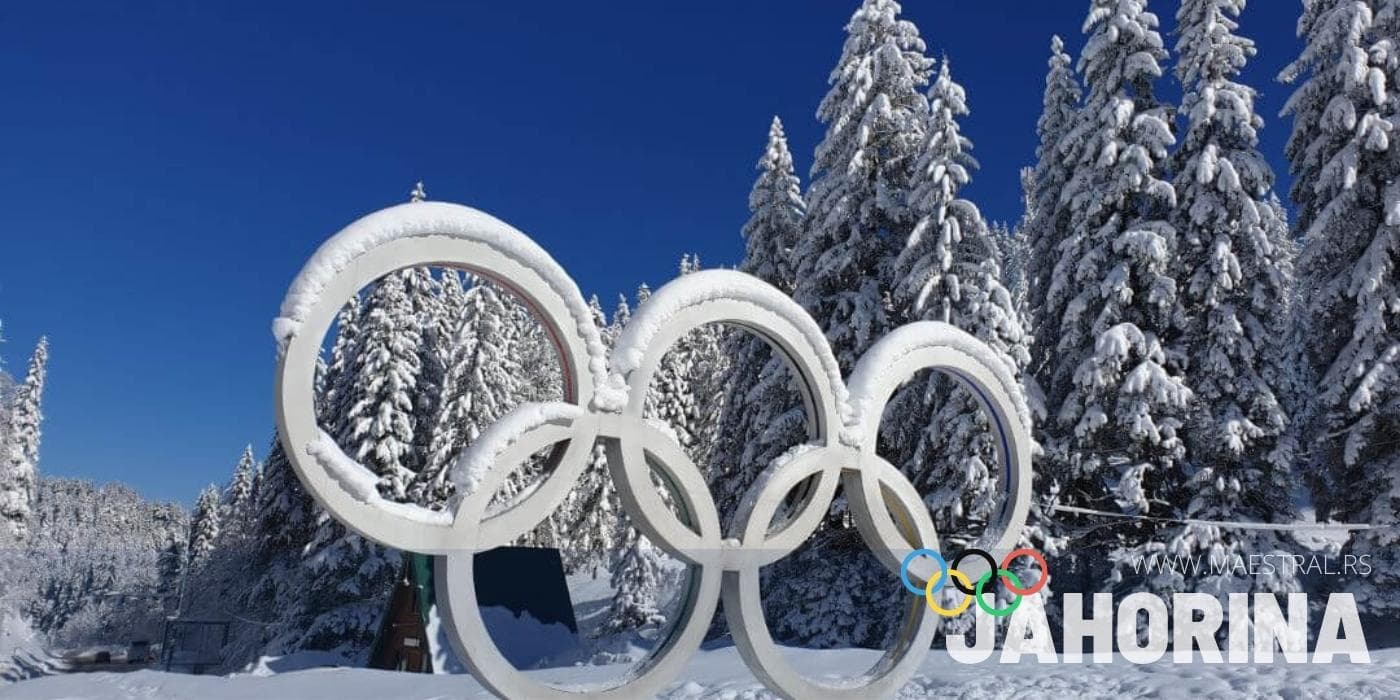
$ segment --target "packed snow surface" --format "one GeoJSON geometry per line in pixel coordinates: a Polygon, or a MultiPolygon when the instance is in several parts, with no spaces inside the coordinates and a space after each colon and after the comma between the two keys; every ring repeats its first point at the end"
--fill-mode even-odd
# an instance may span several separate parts
{"type": "MultiPolygon", "coordinates": [[[[1136,697],[1197,699],[1212,697],[1316,699],[1400,697],[1400,648],[1372,651],[1373,664],[1293,665],[1283,663],[1239,665],[1170,664],[1135,665],[1117,658],[1113,664],[995,664],[960,665],[941,651],[932,652],[915,678],[898,696],[902,700],[918,698],[1072,698],[1082,700],[1136,697]]],[[[405,700],[483,700],[493,697],[468,676],[416,675],[363,669],[321,668],[259,676],[248,674],[226,677],[178,675],[149,670],[123,674],[101,673],[53,676],[0,687],[0,700],[50,700],[54,698],[121,700],[228,700],[252,698],[298,698],[304,700],[376,700],[389,697],[405,700]]],[[[733,646],[698,653],[678,680],[658,697],[672,699],[742,700],[772,697],[744,666],[733,646]]],[[[813,651],[787,650],[788,658],[812,678],[857,674],[875,662],[879,653],[866,650],[813,651]]],[[[607,681],[625,672],[623,666],[583,666],[530,671],[537,679],[570,686],[607,681]]]]}

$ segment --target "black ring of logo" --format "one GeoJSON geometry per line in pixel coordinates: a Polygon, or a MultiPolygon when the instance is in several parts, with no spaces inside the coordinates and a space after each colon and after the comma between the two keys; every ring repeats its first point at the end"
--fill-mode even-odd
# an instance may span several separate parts
{"type": "MultiPolygon", "coordinates": [[[[961,551],[950,563],[949,570],[957,570],[960,562],[965,558],[969,556],[977,556],[982,558],[987,562],[989,570],[995,572],[998,568],[998,562],[994,559],[990,553],[980,549],[973,548],[961,551]]],[[[951,581],[955,588],[967,595],[976,595],[975,589],[966,587],[956,578],[950,575],[951,581]]]]}

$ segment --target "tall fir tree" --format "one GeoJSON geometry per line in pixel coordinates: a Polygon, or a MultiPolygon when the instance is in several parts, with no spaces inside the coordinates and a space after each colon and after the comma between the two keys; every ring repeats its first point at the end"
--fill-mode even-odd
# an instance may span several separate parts
{"type": "MultiPolygon", "coordinates": [[[[766,340],[737,330],[725,337],[725,351],[732,359],[716,433],[715,451],[708,474],[726,532],[737,505],[758,474],[787,447],[805,441],[805,418],[801,413],[801,399],[787,382],[788,373],[781,357],[774,354],[766,340]],[[795,419],[783,422],[776,419],[796,407],[795,419]]],[[[756,168],[760,171],[749,196],[750,217],[744,226],[745,254],[740,269],[791,295],[796,282],[794,251],[801,240],[805,205],[781,121],[775,116],[769,129],[768,142],[756,168]]]]}
{"type": "MultiPolygon", "coordinates": [[[[595,579],[610,563],[610,555],[615,550],[621,514],[617,495],[608,470],[607,453],[602,440],[593,445],[591,458],[577,485],[569,494],[556,519],[557,530],[571,534],[561,553],[568,573],[589,572],[595,579]]],[[[589,298],[589,308],[593,321],[606,345],[611,348],[621,327],[630,313],[626,299],[620,298],[613,324],[609,325],[596,295],[589,298]]]]}
{"type": "MultiPolygon", "coordinates": [[[[1018,373],[1028,363],[1027,339],[1010,292],[1003,286],[999,242],[975,205],[960,196],[976,163],[970,153],[973,144],[961,134],[958,120],[969,113],[963,88],[952,79],[949,63],[945,57],[930,92],[930,120],[918,163],[918,178],[910,202],[919,219],[896,262],[895,308],[902,321],[933,320],[952,324],[985,342],[1005,365],[1018,373]]],[[[892,457],[923,495],[940,533],[948,533],[942,547],[968,546],[989,520],[997,500],[996,447],[992,431],[974,396],[945,375],[932,373],[907,384],[895,397],[889,410],[895,412],[882,451],[892,457]]]]}
{"type": "MultiPolygon", "coordinates": [[[[1245,0],[1184,0],[1178,11],[1177,76],[1187,89],[1181,106],[1188,123],[1175,161],[1177,204],[1175,219],[1187,322],[1183,342],[1193,394],[1185,443],[1193,473],[1185,486],[1185,515],[1194,519],[1292,523],[1292,452],[1284,438],[1288,419],[1282,398],[1290,372],[1287,346],[1292,275],[1290,249],[1274,239],[1287,224],[1274,218],[1272,170],[1259,150],[1257,132],[1263,121],[1254,111],[1255,91],[1235,80],[1256,51],[1253,42],[1234,33],[1245,0]]],[[[1299,590],[1294,573],[1259,569],[1256,577],[1234,563],[1288,549],[1275,532],[1196,525],[1180,525],[1163,554],[1208,557],[1226,565],[1196,579],[1158,585],[1214,593],[1299,590]]]]}
{"type": "Polygon", "coordinates": [[[191,565],[196,567],[205,563],[214,550],[220,529],[220,496],[217,488],[211,484],[200,493],[191,516],[190,523],[189,544],[187,550],[191,565]]]}
{"type": "MultiPolygon", "coordinates": [[[[1033,339],[1032,375],[1036,382],[1048,383],[1048,375],[1052,373],[1063,311],[1063,304],[1052,305],[1049,290],[1052,284],[1060,244],[1068,236],[1071,210],[1064,196],[1066,187],[1073,173],[1078,152],[1076,144],[1068,137],[1078,119],[1079,106],[1083,96],[1072,62],[1059,35],[1051,39],[1051,50],[1044,90],[1042,112],[1037,123],[1038,144],[1037,157],[1027,198],[1029,215],[1022,231],[1029,249],[1026,277],[1026,306],[1030,314],[1033,339]]],[[[1060,294],[1054,301],[1062,302],[1064,297],[1060,294]]]]}
{"type": "Polygon", "coordinates": [[[40,339],[29,362],[25,379],[13,397],[5,439],[0,445],[5,451],[0,467],[0,529],[0,541],[7,540],[23,541],[28,535],[28,520],[36,492],[42,417],[41,408],[48,356],[48,342],[46,337],[40,339]]]}
{"type": "MultiPolygon", "coordinates": [[[[958,119],[968,113],[963,88],[953,81],[946,58],[930,92],[930,120],[927,139],[919,159],[920,176],[911,201],[920,218],[897,261],[896,308],[905,321],[930,320],[951,323],[987,344],[1007,367],[1019,372],[1028,363],[1027,338],[1009,292],[1001,281],[1001,252],[994,234],[973,203],[959,196],[976,164],[969,153],[972,143],[960,133],[958,119]]],[[[986,522],[996,494],[995,449],[987,422],[973,396],[939,373],[923,381],[910,382],[897,399],[900,434],[891,450],[910,444],[900,464],[921,491],[934,514],[939,532],[970,531],[967,521],[986,522]]]]}
{"type": "MultiPolygon", "coordinates": [[[[633,526],[618,500],[618,517],[614,522],[613,547],[609,559],[610,579],[613,595],[607,618],[599,630],[600,635],[637,631],[649,626],[657,626],[665,621],[662,609],[664,554],[633,526]]],[[[684,450],[690,441],[689,417],[692,407],[688,371],[689,356],[684,337],[662,359],[644,400],[644,415],[666,426],[684,450]]],[[[604,340],[612,346],[629,322],[631,310],[624,296],[619,302],[604,340]]],[[[636,305],[639,309],[650,298],[650,288],[643,282],[636,293],[636,305]]],[[[653,475],[653,483],[666,501],[671,501],[670,494],[653,475]]]]}
{"type": "MultiPolygon", "coordinates": [[[[256,598],[276,600],[277,634],[266,644],[265,652],[281,654],[304,649],[361,649],[374,637],[383,594],[390,588],[399,563],[399,555],[350,531],[313,502],[301,488],[279,444],[269,453],[269,479],[295,486],[286,498],[266,503],[269,522],[260,523],[259,530],[266,532],[285,522],[300,528],[273,538],[273,550],[264,555],[276,563],[268,576],[257,582],[256,598]],[[278,550],[295,553],[284,566],[278,550]]],[[[383,477],[386,468],[375,448],[380,437],[392,443],[401,467],[413,444],[401,432],[412,415],[410,398],[420,351],[417,324],[411,314],[402,274],[391,274],[378,281],[366,297],[352,296],[340,313],[323,382],[324,395],[317,401],[318,423],[344,450],[383,477]]]]}
{"type": "Polygon", "coordinates": [[[415,416],[414,401],[421,364],[419,352],[421,327],[402,274],[391,274],[379,280],[366,300],[360,324],[345,432],[338,442],[345,451],[379,476],[379,488],[384,497],[396,501],[406,501],[408,487],[416,475],[415,450],[415,416]]]}
{"type": "MultiPolygon", "coordinates": [[[[450,467],[461,450],[474,441],[484,429],[514,407],[522,394],[522,380],[518,363],[518,329],[499,289],[484,279],[478,281],[464,294],[460,321],[455,331],[437,414],[431,432],[431,445],[428,464],[417,476],[411,488],[414,500],[423,505],[436,508],[444,507],[456,490],[449,478],[450,467]]],[[[505,488],[504,496],[512,496],[526,485],[517,471],[505,488]]]]}
{"type": "Polygon", "coordinates": [[[817,112],[828,131],[816,151],[808,200],[807,230],[798,247],[795,297],[824,328],[843,371],[849,372],[863,352],[890,329],[888,283],[895,254],[911,231],[916,219],[907,202],[929,107],[923,89],[928,83],[931,64],[916,26],[898,16],[902,7],[893,0],[865,0],[849,21],[843,53],[829,80],[831,87],[817,112]]]}
{"type": "MultiPolygon", "coordinates": [[[[1153,91],[1166,55],[1154,16],[1142,0],[1094,0],[1085,27],[1088,38],[1078,65],[1089,91],[1069,139],[1080,150],[1063,199],[1070,209],[1068,234],[1059,244],[1046,308],[1063,309],[1063,317],[1042,322],[1060,324],[1055,348],[1040,348],[1055,357],[1043,383],[1048,414],[1044,445],[1050,456],[1051,491],[1073,506],[1131,514],[1175,515],[1167,504],[1181,503],[1182,420],[1191,394],[1182,378],[1180,350],[1172,344],[1181,312],[1173,264],[1177,249],[1176,234],[1168,219],[1177,201],[1172,185],[1161,178],[1173,140],[1168,109],[1153,91]]],[[[1057,566],[1088,591],[1106,580],[1130,588],[1145,583],[1140,580],[1122,580],[1125,561],[1158,546],[1158,522],[1138,520],[1111,528],[1092,529],[1057,566]],[[1113,562],[1112,577],[1105,579],[1105,561],[1113,562]]],[[[1076,524],[1076,519],[1062,514],[1056,519],[1076,524]]]]}
{"type": "MultiPolygon", "coordinates": [[[[793,296],[823,328],[842,371],[849,373],[860,356],[898,321],[890,313],[895,258],[919,219],[909,202],[928,117],[927,86],[932,65],[915,25],[900,18],[901,6],[893,0],[865,0],[849,21],[842,55],[830,76],[830,87],[817,112],[827,131],[815,154],[807,202],[806,229],[796,251],[797,277],[793,296]]],[[[776,634],[786,642],[822,646],[882,644],[890,632],[888,578],[859,540],[841,496],[834,502],[824,525],[804,547],[772,568],[774,591],[766,600],[776,634]]]]}
{"type": "Polygon", "coordinates": [[[1350,581],[1361,609],[1392,617],[1400,612],[1400,555],[1396,554],[1400,502],[1400,384],[1395,365],[1400,358],[1400,284],[1395,275],[1396,252],[1400,247],[1400,149],[1395,143],[1394,124],[1400,120],[1400,98],[1395,89],[1400,61],[1400,6],[1387,0],[1317,0],[1306,5],[1298,28],[1307,43],[1300,57],[1284,72],[1284,79],[1301,81],[1286,107],[1295,120],[1287,151],[1295,180],[1294,197],[1298,210],[1296,230],[1304,245],[1298,262],[1303,373],[1312,384],[1300,427],[1319,518],[1370,523],[1373,529],[1355,533],[1347,551],[1371,558],[1372,575],[1350,581]]]}
{"type": "Polygon", "coordinates": [[[247,445],[235,467],[234,473],[223,496],[224,520],[240,523],[251,511],[255,496],[254,487],[257,479],[258,465],[253,453],[251,445],[247,445]]]}

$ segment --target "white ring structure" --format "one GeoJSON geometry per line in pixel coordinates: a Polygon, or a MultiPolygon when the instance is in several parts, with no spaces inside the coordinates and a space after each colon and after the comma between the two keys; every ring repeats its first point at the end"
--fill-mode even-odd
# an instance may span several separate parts
{"type": "MultiPolygon", "coordinates": [[[[894,645],[869,671],[833,686],[806,680],[782,656],[763,619],[759,569],[795,551],[817,528],[842,484],[862,538],[892,573],[913,548],[938,548],[938,534],[918,492],[903,474],[874,452],[883,408],[898,387],[926,368],[947,373],[975,394],[995,433],[1005,499],[977,545],[1000,558],[1016,547],[1031,501],[1030,443],[1023,400],[1013,374],[982,343],[946,324],[923,322],[899,328],[872,346],[845,383],[819,326],[798,304],[768,284],[739,272],[716,270],[688,274],[663,286],[633,316],[609,358],[575,282],[530,238],[493,217],[460,205],[420,201],[393,207],[362,217],[322,245],[294,281],[273,328],[281,347],[276,389],[278,426],[285,451],[308,492],[344,525],[375,541],[403,550],[440,555],[434,576],[450,637],[475,678],[494,693],[505,698],[651,697],[668,687],[698,649],[720,598],[742,659],[767,687],[786,698],[848,698],[892,697],[910,679],[927,654],[940,619],[913,596],[894,645]],[[420,265],[461,268],[510,290],[543,323],[560,358],[565,384],[563,402],[519,406],[463,451],[457,466],[481,477],[443,513],[381,499],[373,472],[343,453],[316,423],[313,377],[323,341],[342,305],[367,285],[395,271],[420,265]],[[505,545],[547,519],[577,482],[598,439],[607,448],[610,473],[630,520],[650,541],[691,566],[692,572],[671,636],[614,686],[575,691],[549,686],[514,668],[490,639],[475,595],[474,554],[505,545]],[[741,500],[727,539],[703,474],[673,439],[643,420],[644,396],[665,352],[689,331],[712,322],[741,327],[766,340],[792,369],[807,413],[809,443],[763,471],[741,500]],[[513,468],[552,445],[551,462],[542,483],[502,509],[489,511],[490,500],[513,468]],[[653,471],[669,484],[679,517],[652,485],[653,471]]],[[[926,582],[934,567],[922,558],[910,569],[911,578],[926,582]]]]}

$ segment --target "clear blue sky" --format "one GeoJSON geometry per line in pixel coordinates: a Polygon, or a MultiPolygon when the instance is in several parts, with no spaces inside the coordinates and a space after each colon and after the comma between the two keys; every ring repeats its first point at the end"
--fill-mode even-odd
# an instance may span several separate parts
{"type": "MultiPolygon", "coordinates": [[[[0,205],[0,316],[7,341],[0,349],[10,372],[19,374],[38,335],[49,334],[52,345],[41,463],[43,473],[128,482],[150,497],[191,502],[201,485],[226,479],[245,442],[264,455],[271,432],[273,346],[269,326],[290,279],[322,240],[362,214],[405,199],[414,181],[424,180],[431,198],[462,202],[493,213],[536,237],[589,292],[610,300],[642,281],[656,285],[670,279],[681,253],[698,251],[707,265],[732,265],[739,260],[747,194],[772,114],[784,118],[803,181],[822,128],[813,117],[857,0],[626,2],[249,3],[101,2],[7,3],[0,13],[0,205]]],[[[1060,32],[1077,55],[1087,0],[905,0],[906,16],[918,24],[934,55],[948,54],[974,110],[964,125],[983,167],[967,192],[992,219],[1019,217],[1018,167],[1032,162],[1049,36],[1060,32]]],[[[1262,47],[1247,77],[1262,93],[1266,148],[1277,167],[1288,124],[1276,116],[1289,90],[1272,79],[1298,51],[1293,33],[1299,2],[1254,0],[1241,28],[1262,47]]],[[[1169,31],[1177,3],[1154,0],[1169,31]]]]}

